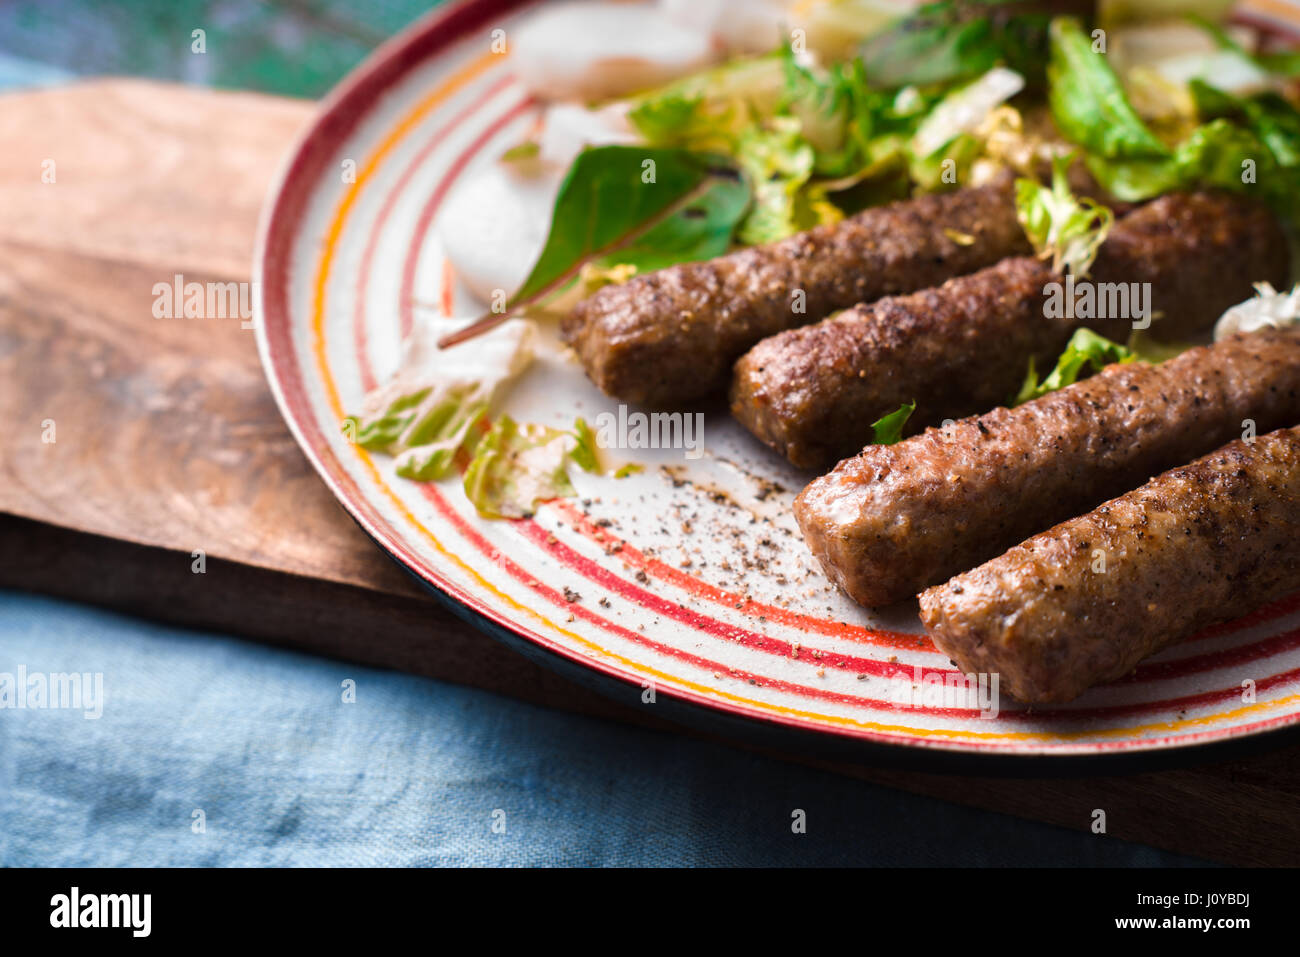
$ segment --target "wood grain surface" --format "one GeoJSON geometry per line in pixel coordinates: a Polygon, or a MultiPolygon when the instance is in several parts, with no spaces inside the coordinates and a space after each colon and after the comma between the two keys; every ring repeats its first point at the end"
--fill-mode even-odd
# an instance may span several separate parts
{"type": "MultiPolygon", "coordinates": [[[[114,79],[0,98],[0,355],[0,562],[0,586],[25,588],[316,653],[438,677],[567,710],[681,732],[634,702],[608,700],[545,670],[476,631],[421,590],[361,533],[315,476],[281,420],[259,367],[252,334],[237,319],[155,319],[153,286],[181,272],[188,281],[248,279],[258,213],[279,163],[314,109],[310,103],[114,79]],[[204,574],[192,571],[196,550],[204,555],[204,574]],[[42,181],[52,160],[55,182],[42,181]]],[[[1108,834],[1232,864],[1300,864],[1300,746],[1191,769],[1111,778],[1009,780],[921,774],[774,754],[898,788],[1079,829],[1090,828],[1096,808],[1106,811],[1108,834]]]]}

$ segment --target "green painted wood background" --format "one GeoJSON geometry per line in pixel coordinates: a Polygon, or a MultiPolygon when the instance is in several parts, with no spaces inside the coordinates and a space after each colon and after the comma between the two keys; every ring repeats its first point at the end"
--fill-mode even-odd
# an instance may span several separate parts
{"type": "Polygon", "coordinates": [[[72,75],[134,75],[230,89],[244,89],[311,98],[321,97],[374,47],[437,4],[438,0],[121,0],[0,0],[0,74],[21,85],[47,83],[72,75]],[[205,30],[206,54],[192,53],[192,31],[205,30]]]}

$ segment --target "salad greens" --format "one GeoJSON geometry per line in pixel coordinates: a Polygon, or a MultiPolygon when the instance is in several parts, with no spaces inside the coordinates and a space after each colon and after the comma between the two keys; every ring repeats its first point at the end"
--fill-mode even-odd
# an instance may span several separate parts
{"type": "Polygon", "coordinates": [[[505,383],[518,376],[533,358],[533,329],[531,323],[517,318],[463,346],[450,355],[436,345],[437,330],[430,324],[418,325],[407,343],[397,375],[366,397],[363,413],[344,419],[343,432],[360,447],[394,456],[398,475],[418,481],[440,480],[451,473],[459,454],[473,452],[491,401],[505,383]]]}
{"type": "Polygon", "coordinates": [[[650,146],[689,148],[693,150],[725,152],[739,133],[759,118],[773,116],[786,94],[786,71],[782,54],[776,53],[761,57],[742,59],[698,73],[628,100],[628,121],[650,146]]]}
{"type": "Polygon", "coordinates": [[[869,84],[863,59],[820,65],[800,58],[790,46],[779,52],[704,74],[716,82],[712,88],[691,78],[636,97],[629,103],[628,122],[651,147],[706,151],[725,158],[743,175],[753,190],[753,204],[735,233],[738,241],[747,244],[775,241],[861,208],[859,187],[872,181],[885,198],[896,198],[914,186],[927,191],[956,187],[985,148],[978,130],[989,114],[1024,87],[1022,76],[995,65],[973,79],[881,91],[869,84]]]}
{"type": "Polygon", "coordinates": [[[1076,20],[1062,18],[1053,22],[1050,31],[1051,39],[1048,100],[1057,127],[1067,139],[1084,147],[1089,153],[1112,159],[1162,158],[1168,155],[1168,149],[1147,127],[1127,98],[1122,82],[1107,62],[1105,53],[1094,48],[1094,41],[1076,20]]]}
{"type": "Polygon", "coordinates": [[[512,300],[512,305],[531,302],[571,281],[585,263],[600,269],[623,263],[644,271],[683,261],[711,258],[727,251],[733,229],[751,201],[746,183],[709,157],[684,150],[611,145],[586,150],[578,156],[561,186],[554,208],[553,226],[538,261],[512,300]]]}
{"type": "Polygon", "coordinates": [[[1086,328],[1080,328],[1075,332],[1051,373],[1040,382],[1031,357],[1026,378],[1019,392],[1010,404],[1018,405],[1073,384],[1078,381],[1084,369],[1089,367],[1098,372],[1106,365],[1114,363],[1130,363],[1137,358],[1134,352],[1125,346],[1109,340],[1086,328]]]}
{"type": "Polygon", "coordinates": [[[464,492],[482,516],[489,518],[530,518],[539,503],[576,494],[567,470],[570,463],[588,472],[598,472],[600,468],[593,434],[583,419],[578,419],[572,432],[533,424],[521,424],[503,414],[479,443],[464,476],[464,492]]]}
{"type": "Polygon", "coordinates": [[[1120,200],[1139,201],[1176,189],[1210,186],[1255,194],[1293,221],[1300,217],[1300,115],[1288,100],[1270,91],[1244,99],[1218,90],[1196,78],[1189,83],[1201,124],[1176,144],[1163,142],[1144,122],[1128,99],[1123,83],[1077,21],[1062,17],[1052,23],[1049,101],[1055,123],[1065,137],[1084,148],[1087,165],[1102,186],[1120,200]]]}
{"type": "Polygon", "coordinates": [[[1054,271],[1061,272],[1067,270],[1076,277],[1086,276],[1101,245],[1114,222],[1113,212],[1090,198],[1077,198],[1070,189],[1067,173],[1074,156],[1070,154],[1052,159],[1052,186],[1043,186],[1035,180],[1023,178],[1016,181],[1016,200],[1017,216],[1034,248],[1041,258],[1052,258],[1054,271]]]}
{"type": "Polygon", "coordinates": [[[1073,7],[1082,12],[1090,3],[1058,4],[991,0],[945,0],[926,4],[890,28],[867,39],[860,51],[870,84],[879,89],[952,83],[975,78],[1001,63],[1029,78],[1036,86],[1041,80],[1052,8],[1073,7]]]}
{"type": "Polygon", "coordinates": [[[1217,89],[1201,79],[1192,79],[1190,89],[1198,114],[1205,120],[1224,118],[1234,119],[1244,124],[1254,136],[1266,145],[1279,165],[1284,168],[1293,168],[1300,165],[1300,114],[1292,104],[1277,93],[1267,91],[1248,98],[1243,98],[1217,89]]]}
{"type": "Polygon", "coordinates": [[[798,121],[790,117],[774,117],[767,128],[755,128],[742,133],[735,144],[736,159],[754,191],[753,208],[740,226],[737,239],[746,244],[770,242],[839,218],[840,214],[835,207],[805,188],[813,171],[815,155],[813,148],[801,135],[798,121]]]}
{"type": "Polygon", "coordinates": [[[353,417],[346,420],[355,430],[355,442],[364,448],[398,456],[397,474],[418,481],[431,481],[446,477],[452,469],[457,453],[463,448],[472,448],[477,436],[477,430],[486,415],[490,390],[479,383],[463,383],[440,389],[430,386],[400,397],[384,409],[378,416],[363,420],[353,417]]]}

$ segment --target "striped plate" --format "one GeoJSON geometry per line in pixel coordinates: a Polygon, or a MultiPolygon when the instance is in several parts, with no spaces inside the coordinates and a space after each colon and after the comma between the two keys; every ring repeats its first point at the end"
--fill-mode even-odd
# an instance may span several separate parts
{"type": "MultiPolygon", "coordinates": [[[[1081,756],[1183,754],[1189,746],[1238,740],[1300,721],[1300,595],[1195,637],[1144,663],[1135,674],[1067,706],[1033,713],[1005,699],[996,715],[942,686],[957,676],[920,630],[914,606],[873,616],[835,592],[813,564],[790,517],[790,501],[806,479],[765,453],[719,408],[704,411],[704,454],[691,458],[680,448],[629,453],[648,468],[627,479],[578,476],[580,499],[547,503],[530,521],[494,522],[478,519],[456,481],[420,485],[396,477],[390,461],[347,442],[339,423],[396,366],[400,341],[424,308],[470,315],[479,308],[449,274],[432,227],[457,179],[524,138],[538,110],[512,76],[509,57],[490,53],[490,33],[528,10],[516,1],[450,3],[381,49],[334,92],[287,162],[264,219],[257,262],[259,347],[273,390],[300,444],[345,507],[385,550],[488,630],[547,663],[667,714],[819,749],[870,753],[873,758],[990,767],[1002,756],[1019,767],[1078,764],[1081,756]]],[[[562,426],[618,408],[594,389],[576,366],[551,349],[509,395],[506,410],[522,420],[562,426]]]]}

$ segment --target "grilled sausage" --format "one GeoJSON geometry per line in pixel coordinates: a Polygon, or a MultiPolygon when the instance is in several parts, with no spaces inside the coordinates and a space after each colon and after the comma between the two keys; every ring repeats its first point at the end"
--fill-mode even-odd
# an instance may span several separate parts
{"type": "Polygon", "coordinates": [[[1167,194],[1135,210],[1118,222],[1097,256],[1096,280],[1151,283],[1154,318],[1150,333],[1166,341],[1186,340],[1205,330],[1224,310],[1250,296],[1252,282],[1268,281],[1280,288],[1286,284],[1291,270],[1288,240],[1279,220],[1263,205],[1226,193],[1167,194]]]}
{"type": "Polygon", "coordinates": [[[856,600],[868,606],[889,605],[978,564],[1036,533],[1139,485],[1152,475],[1200,456],[1241,434],[1249,418],[1259,433],[1300,422],[1300,329],[1264,329],[1191,350],[1164,363],[1111,365],[1095,376],[1012,409],[1003,408],[933,429],[894,445],[870,447],[809,484],[795,500],[794,511],[806,541],[830,577],[856,600]]]}
{"type": "MultiPolygon", "coordinates": [[[[764,339],[737,362],[731,390],[731,412],[753,434],[801,468],[822,467],[859,449],[871,439],[871,423],[908,402],[918,403],[908,423],[911,431],[949,419],[974,414],[1006,401],[1023,381],[1031,357],[1039,369],[1050,368],[1076,328],[1085,326],[1124,342],[1132,329],[1132,308],[1109,320],[1077,316],[1074,310],[1048,309],[1048,293],[1066,298],[1074,286],[1064,286],[1043,263],[1016,258],[925,291],[857,306],[816,324],[764,339]]],[[[1112,283],[1150,283],[1150,308],[1163,314],[1151,327],[1181,337],[1203,332],[1229,307],[1250,295],[1252,282],[1266,280],[1283,287],[1289,268],[1286,240],[1275,218],[1263,208],[1223,193],[1168,194],[1117,221],[1095,262],[1090,282],[1097,293],[1112,283]]]]}
{"type": "Polygon", "coordinates": [[[1079,323],[1074,318],[1044,316],[1044,290],[1059,280],[1048,265],[1031,257],[1013,257],[973,274],[950,279],[940,287],[860,305],[814,325],[788,331],[761,341],[736,363],[730,398],[732,415],[753,434],[799,468],[819,468],[855,452],[872,440],[872,423],[905,403],[917,403],[907,425],[912,428],[978,412],[1008,401],[1023,380],[1031,357],[1039,369],[1051,367],[1079,323]]]}
{"type": "Polygon", "coordinates": [[[1300,589],[1300,428],[1289,428],[1227,446],[1188,465],[1168,471],[1131,492],[1038,535],[994,559],[920,595],[921,618],[939,648],[968,673],[998,673],[1000,686],[1027,703],[1052,703],[1072,700],[1092,685],[1123,677],[1142,659],[1174,641],[1217,622],[1239,617],[1300,589]]]}
{"type": "Polygon", "coordinates": [[[1030,250],[1014,208],[1011,178],[1003,177],[988,185],[898,202],[767,245],[747,248],[710,261],[680,264],[604,288],[577,305],[563,323],[564,340],[572,345],[592,381],[608,394],[623,400],[662,406],[725,391],[734,360],[762,338],[863,301],[925,288],[1030,250]]]}

